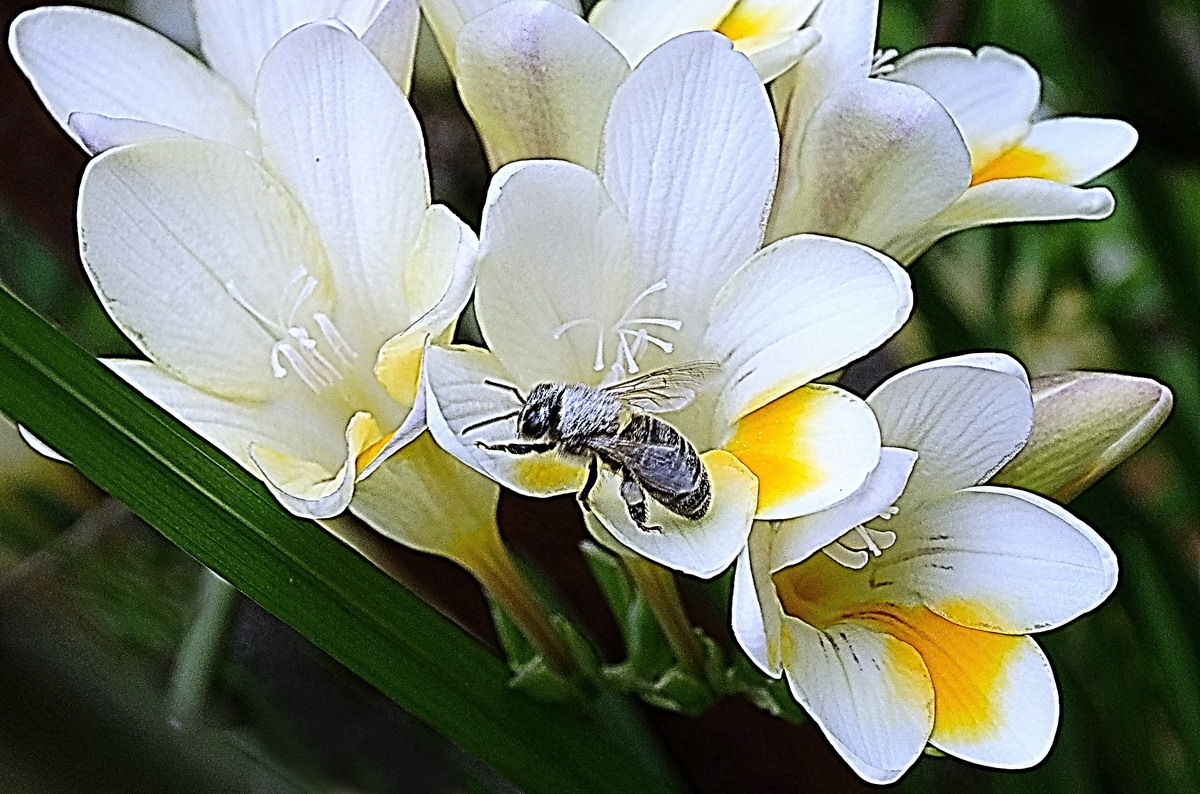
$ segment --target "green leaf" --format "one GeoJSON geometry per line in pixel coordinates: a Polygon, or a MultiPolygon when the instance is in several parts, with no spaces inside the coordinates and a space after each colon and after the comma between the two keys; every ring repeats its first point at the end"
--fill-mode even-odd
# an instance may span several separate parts
{"type": "Polygon", "coordinates": [[[285,515],[261,485],[220,452],[126,386],[97,361],[5,291],[0,293],[0,409],[72,460],[78,469],[181,547],[410,712],[478,756],[520,788],[530,791],[672,791],[681,788],[644,736],[631,741],[628,710],[614,709],[615,717],[588,720],[536,702],[508,688],[508,667],[466,634],[316,525],[285,515]]]}

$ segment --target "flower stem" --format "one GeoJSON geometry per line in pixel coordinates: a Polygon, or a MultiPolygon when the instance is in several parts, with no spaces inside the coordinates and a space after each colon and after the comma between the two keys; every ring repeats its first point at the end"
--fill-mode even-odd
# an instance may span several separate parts
{"type": "Polygon", "coordinates": [[[572,653],[552,623],[549,616],[516,566],[506,547],[497,538],[497,542],[488,544],[481,554],[474,555],[466,566],[477,579],[488,594],[514,622],[526,638],[553,671],[565,677],[571,677],[577,669],[572,653]]]}
{"type": "Polygon", "coordinates": [[[663,566],[640,557],[629,557],[622,555],[622,560],[637,590],[645,599],[682,667],[699,679],[704,680],[705,655],[683,604],[674,574],[663,566]]]}
{"type": "Polygon", "coordinates": [[[197,612],[184,638],[171,673],[167,703],[171,719],[178,725],[190,725],[200,720],[212,681],[217,660],[223,647],[239,593],[237,589],[206,567],[202,572],[197,597],[197,612]]]}

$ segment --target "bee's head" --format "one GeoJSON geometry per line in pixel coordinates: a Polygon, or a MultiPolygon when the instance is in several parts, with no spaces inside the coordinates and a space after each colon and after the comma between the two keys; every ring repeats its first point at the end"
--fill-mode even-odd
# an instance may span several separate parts
{"type": "Polygon", "coordinates": [[[543,383],[533,387],[520,412],[517,417],[517,431],[520,436],[531,439],[541,438],[553,433],[558,424],[561,390],[561,384],[543,383]]]}

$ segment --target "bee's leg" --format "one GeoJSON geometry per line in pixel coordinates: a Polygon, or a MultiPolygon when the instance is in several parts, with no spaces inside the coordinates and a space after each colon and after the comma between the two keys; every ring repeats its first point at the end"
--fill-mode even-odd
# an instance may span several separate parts
{"type": "Polygon", "coordinates": [[[580,492],[578,493],[577,498],[583,510],[587,512],[591,512],[589,500],[591,492],[597,482],[598,474],[598,458],[593,456],[588,467],[588,475],[584,485],[580,492]]]}
{"type": "Polygon", "coordinates": [[[639,529],[650,532],[660,532],[663,527],[648,525],[648,511],[646,495],[640,484],[626,472],[623,477],[620,489],[621,495],[626,504],[630,516],[639,529]]]}
{"type": "Polygon", "coordinates": [[[490,451],[498,451],[505,452],[516,455],[525,455],[553,451],[556,447],[556,443],[510,443],[492,444],[482,441],[475,441],[476,445],[490,451]]]}

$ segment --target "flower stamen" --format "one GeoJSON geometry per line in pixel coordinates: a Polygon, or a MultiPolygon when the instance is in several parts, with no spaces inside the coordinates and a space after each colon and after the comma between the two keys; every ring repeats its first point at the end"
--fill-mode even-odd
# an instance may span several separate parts
{"type": "Polygon", "coordinates": [[[625,373],[632,374],[641,371],[636,359],[650,343],[669,355],[674,349],[674,345],[666,339],[651,334],[644,328],[634,327],[650,325],[678,332],[682,327],[682,321],[674,319],[657,317],[632,317],[637,306],[650,296],[668,289],[666,280],[660,280],[644,290],[633,299],[616,323],[607,328],[599,321],[592,318],[581,318],[566,322],[556,328],[551,336],[557,341],[570,329],[582,326],[592,326],[597,332],[596,350],[593,366],[594,371],[600,372],[605,369],[607,360],[605,339],[608,333],[616,334],[616,360],[610,369],[615,374],[622,369],[625,373]]]}

